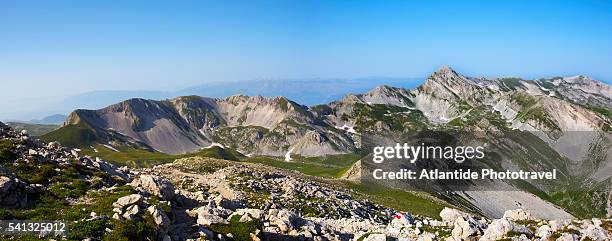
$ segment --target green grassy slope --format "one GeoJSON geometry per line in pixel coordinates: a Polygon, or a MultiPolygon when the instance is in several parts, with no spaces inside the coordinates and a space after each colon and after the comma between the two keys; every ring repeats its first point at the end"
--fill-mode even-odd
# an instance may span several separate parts
{"type": "Polygon", "coordinates": [[[221,148],[216,146],[198,151],[193,153],[174,155],[164,153],[145,150],[129,147],[117,147],[118,152],[110,149],[104,145],[96,144],[92,146],[96,149],[95,150],[89,147],[83,149],[83,154],[91,156],[98,157],[116,164],[122,165],[126,165],[134,167],[150,167],[159,164],[168,163],[180,158],[196,156],[208,157],[227,160],[237,161],[245,157],[238,152],[221,148]]]}
{"type": "Polygon", "coordinates": [[[360,193],[365,197],[376,203],[402,211],[408,212],[412,214],[420,215],[434,218],[438,218],[440,212],[444,207],[449,205],[441,201],[434,199],[426,193],[422,192],[412,192],[380,186],[367,186],[356,183],[346,183],[347,187],[360,193]]]}
{"type": "Polygon", "coordinates": [[[84,123],[77,124],[64,126],[60,128],[40,136],[41,139],[48,142],[52,141],[56,141],[60,142],[63,146],[84,148],[92,145],[97,142],[100,138],[94,129],[88,125],[84,123]]]}
{"type": "Polygon", "coordinates": [[[7,122],[6,124],[14,129],[19,131],[23,130],[27,130],[30,135],[33,136],[40,136],[46,134],[55,130],[59,128],[60,127],[59,125],[41,124],[20,123],[18,122],[7,122]]]}
{"type": "Polygon", "coordinates": [[[247,158],[243,159],[242,161],[254,163],[259,163],[279,168],[297,171],[309,175],[327,178],[338,178],[348,170],[359,158],[359,156],[355,154],[347,154],[345,155],[333,155],[322,157],[293,157],[292,161],[288,162],[278,157],[263,157],[263,156],[247,158]]]}

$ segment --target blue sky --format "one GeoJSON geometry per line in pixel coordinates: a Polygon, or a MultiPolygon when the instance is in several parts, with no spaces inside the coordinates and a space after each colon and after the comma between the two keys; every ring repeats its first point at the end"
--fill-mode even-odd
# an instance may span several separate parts
{"type": "MultiPolygon", "coordinates": [[[[3,91],[2,102],[36,103],[94,90],[175,90],[208,82],[255,79],[312,78],[356,78],[378,76],[401,77],[423,77],[442,65],[450,65],[460,72],[472,76],[518,76],[528,78],[550,76],[584,74],[609,82],[612,77],[612,2],[607,1],[290,1],[33,1],[0,1],[0,82],[3,89],[16,91],[3,91]]],[[[19,105],[8,107],[1,107],[19,109],[19,105]]]]}

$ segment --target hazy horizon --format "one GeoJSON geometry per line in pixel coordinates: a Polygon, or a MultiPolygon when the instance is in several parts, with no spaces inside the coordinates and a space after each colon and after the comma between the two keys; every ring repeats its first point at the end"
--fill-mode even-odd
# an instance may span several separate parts
{"type": "MultiPolygon", "coordinates": [[[[0,121],[30,121],[58,114],[65,115],[78,108],[91,109],[98,109],[131,98],[139,98],[159,100],[168,99],[180,96],[191,95],[199,95],[205,97],[222,98],[234,95],[242,94],[254,96],[261,95],[269,97],[278,96],[284,96],[301,104],[309,106],[320,104],[325,104],[338,99],[347,94],[357,94],[365,92],[381,85],[389,85],[394,87],[413,88],[422,84],[426,77],[412,77],[408,78],[390,77],[363,77],[365,78],[346,79],[336,78],[324,79],[320,78],[302,79],[237,80],[213,82],[190,86],[174,90],[116,89],[108,89],[94,90],[48,99],[44,102],[37,101],[33,102],[32,109],[21,109],[17,112],[0,112],[0,121]],[[291,88],[297,83],[310,83],[316,87],[317,84],[336,85],[334,93],[327,96],[313,100],[313,98],[303,98],[303,89],[291,88]],[[261,86],[250,86],[245,84],[250,82],[259,83],[275,83],[274,89],[268,90],[261,86]],[[215,88],[210,88],[210,92],[205,90],[209,86],[215,88]],[[91,97],[103,97],[98,100],[91,97]],[[81,101],[79,105],[74,104],[81,101]]],[[[489,78],[502,77],[523,77],[519,76],[467,76],[471,77],[485,77],[489,78]]],[[[610,85],[611,81],[599,80],[610,85]]],[[[550,78],[558,76],[544,76],[540,78],[550,78]]]]}
{"type": "MultiPolygon", "coordinates": [[[[284,96],[301,104],[308,105],[324,104],[337,99],[347,94],[361,93],[383,84],[398,87],[412,88],[420,84],[424,78],[371,77],[347,79],[334,78],[328,79],[288,79],[223,81],[207,83],[170,90],[120,89],[110,90],[106,89],[94,90],[53,98],[49,98],[42,102],[32,99],[31,109],[20,109],[15,112],[2,112],[7,109],[0,110],[0,121],[28,121],[56,114],[66,115],[73,110],[78,108],[91,109],[98,109],[131,98],[139,98],[159,100],[168,99],[180,96],[191,95],[199,95],[204,97],[223,98],[228,96],[240,94],[249,95],[261,95],[270,97],[277,96],[284,96]],[[309,97],[303,97],[307,93],[301,88],[292,88],[297,85],[309,84],[315,86],[323,84],[332,89],[331,93],[327,96],[320,96],[322,91],[316,90],[319,96],[309,97]],[[247,83],[256,83],[251,88],[247,83]]],[[[21,103],[23,108],[30,103],[21,103]]]]}

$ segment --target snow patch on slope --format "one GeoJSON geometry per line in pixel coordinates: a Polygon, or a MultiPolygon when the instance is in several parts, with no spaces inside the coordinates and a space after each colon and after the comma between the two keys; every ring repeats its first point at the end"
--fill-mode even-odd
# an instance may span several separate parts
{"type": "Polygon", "coordinates": [[[120,152],[120,151],[113,147],[109,145],[105,144],[102,145],[109,149],[115,152],[120,152]]]}
{"type": "Polygon", "coordinates": [[[211,148],[216,146],[221,148],[225,148],[223,144],[214,142],[212,143],[208,146],[201,149],[206,149],[211,148]]]}
{"type": "Polygon", "coordinates": [[[285,159],[283,159],[287,162],[289,162],[293,160],[293,158],[291,158],[291,153],[293,152],[294,148],[291,148],[285,155],[285,159]]]}
{"type": "Polygon", "coordinates": [[[336,129],[340,129],[348,132],[353,134],[357,134],[356,129],[355,131],[354,126],[350,126],[346,124],[344,124],[344,125],[340,127],[341,126],[335,126],[336,129]]]}

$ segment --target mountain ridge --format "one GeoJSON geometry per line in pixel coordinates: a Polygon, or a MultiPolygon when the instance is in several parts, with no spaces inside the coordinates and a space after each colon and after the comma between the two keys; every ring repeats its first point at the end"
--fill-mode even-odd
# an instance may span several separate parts
{"type": "MultiPolygon", "coordinates": [[[[356,124],[340,120],[353,110],[335,108],[334,112],[341,113],[339,117],[328,114],[322,115],[316,112],[316,108],[332,108],[358,103],[367,105],[378,104],[400,107],[422,112],[428,121],[437,124],[443,124],[460,117],[472,107],[484,103],[492,106],[506,118],[513,121],[514,128],[554,130],[559,123],[569,130],[592,130],[610,123],[596,111],[594,115],[588,113],[592,110],[580,111],[595,122],[584,126],[576,126],[557,115],[554,123],[546,118],[551,110],[544,111],[539,107],[528,107],[547,115],[533,117],[526,115],[522,121],[515,121],[521,109],[521,95],[526,94],[530,102],[543,102],[556,108],[577,109],[557,101],[558,97],[546,93],[536,86],[541,79],[531,81],[519,79],[479,79],[465,77],[446,65],[431,74],[422,85],[414,89],[407,89],[382,85],[362,94],[349,94],[339,100],[328,104],[308,107],[281,96],[271,97],[235,95],[224,98],[214,98],[195,96],[182,96],[159,101],[134,98],[97,110],[77,110],[70,114],[65,125],[77,124],[83,118],[92,125],[104,129],[112,128],[130,137],[148,144],[155,149],[171,153],[184,153],[213,144],[214,129],[222,126],[239,128],[256,126],[271,130],[285,120],[309,126],[308,130],[314,130],[325,137],[326,133],[333,132],[335,127],[352,126],[356,124]],[[165,148],[155,135],[146,132],[156,127],[161,130],[165,129],[160,135],[168,137],[186,148],[175,147],[165,148]],[[533,119],[541,118],[540,123],[533,119]],[[146,116],[152,112],[155,116],[146,116]],[[99,118],[106,115],[106,120],[99,118]]],[[[559,96],[574,96],[562,99],[571,103],[591,107],[596,106],[601,107],[601,103],[612,99],[612,91],[582,91],[588,96],[587,103],[576,103],[579,99],[576,91],[567,91],[568,87],[560,84],[559,80],[584,83],[588,86],[608,86],[591,78],[578,76],[552,80],[559,82],[556,86],[563,86],[565,92],[560,92],[559,96]],[[594,101],[590,104],[589,99],[594,101]]],[[[283,151],[270,151],[265,154],[283,155],[291,148],[287,148],[283,151]]]]}

